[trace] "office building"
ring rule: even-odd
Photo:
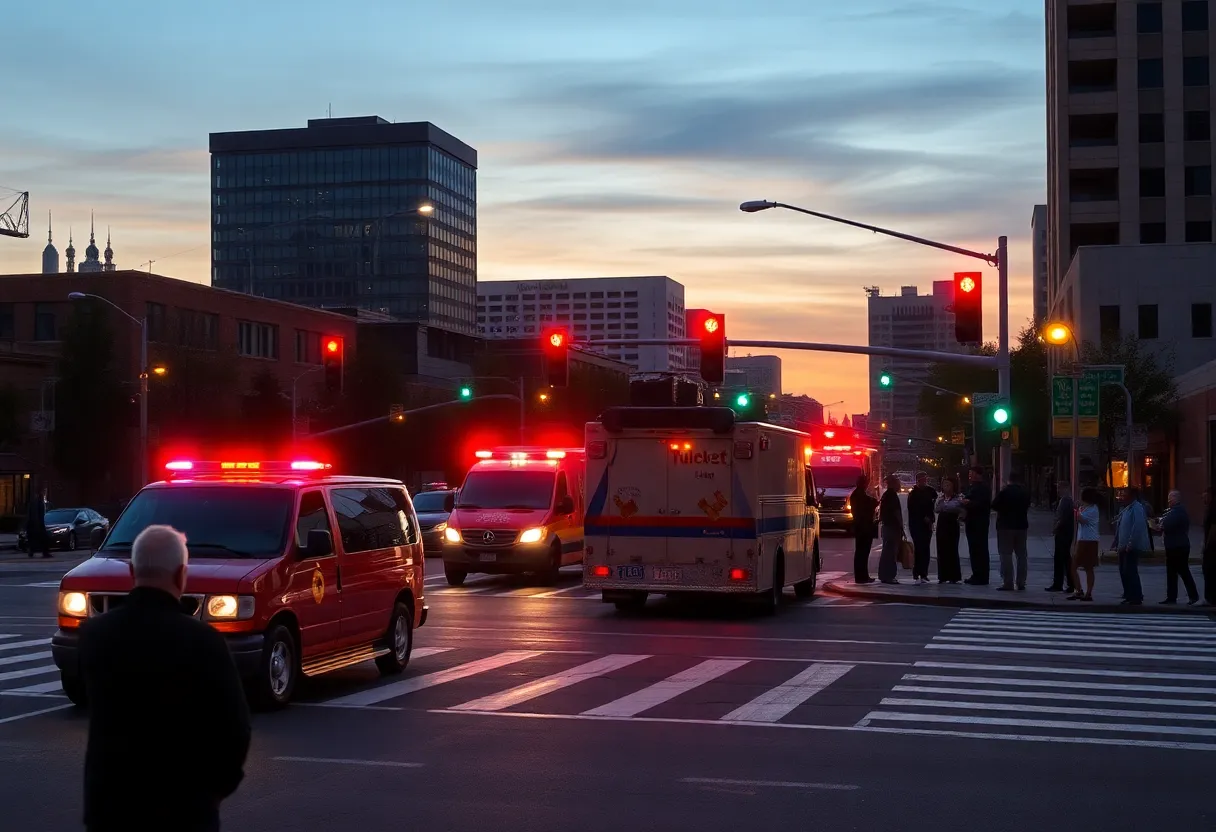
[[[869,345],[948,352],[964,352],[955,339],[953,304],[953,281],[933,281],[932,293],[920,295],[916,286],[903,286],[898,295],[884,296],[877,287],[867,289]],[[920,414],[920,399],[932,365],[921,361],[872,357],[869,360],[870,424],[886,422],[891,432],[920,437],[929,436],[929,422]],[[889,371],[894,381],[890,388],[880,388],[878,380],[883,371]]]
[[[1048,244],[1048,288],[1050,308],[1079,246],[1142,245],[1151,246],[1212,242],[1213,236],[1211,110],[1213,41],[1208,0],[1173,0],[1168,2],[1049,0],[1046,5],[1047,48]]]
[[[477,284],[477,323],[479,334],[488,339],[538,337],[547,326],[569,327],[575,346],[599,339],[681,339],[685,337],[686,317],[683,285],[665,276],[587,278],[525,282],[507,281],[483,281]],[[595,351],[628,364],[640,372],[662,372],[683,370],[685,365],[685,348],[681,346],[614,345],[587,347]]]
[[[1031,222],[1032,252],[1032,309],[1035,320],[1041,322],[1045,320],[1049,309],[1048,288],[1048,239],[1047,206],[1039,204],[1034,206]]]
[[[727,373],[738,372],[742,374],[742,386],[757,395],[768,396],[782,396],[781,357],[768,355],[754,356],[728,357],[726,363]]]
[[[392,124],[376,116],[309,120],[306,128],[211,133],[212,286],[315,307],[352,307],[385,312],[396,318],[468,335],[476,332],[476,150],[428,122]]]

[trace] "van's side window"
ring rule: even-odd
[[[315,529],[332,532],[322,492],[315,490],[306,492],[301,497],[299,516],[296,525],[296,546],[302,549],[307,545],[308,532]]]
[[[343,550],[348,554],[383,548],[406,545],[408,531],[392,493],[394,489],[382,488],[353,488],[332,490],[331,496],[341,536]]]
[[[565,472],[559,472],[556,485],[556,500],[559,501],[569,495],[567,479]]]
[[[810,467],[805,468],[806,495],[808,498],[812,498],[816,496],[816,489],[812,471]]]
[[[398,518],[404,528],[407,542],[412,545],[420,542],[418,524],[415,510],[404,489],[391,489],[391,493],[398,512]]]

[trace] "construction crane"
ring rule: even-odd
[[[29,214],[29,193],[14,191],[0,186],[0,214],[0,236],[7,236],[19,238],[26,238],[30,237]],[[10,203],[10,194],[17,194]]]

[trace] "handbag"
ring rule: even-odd
[[[901,539],[899,546],[898,560],[902,567],[911,570],[914,566],[915,552],[913,544],[906,536]]]

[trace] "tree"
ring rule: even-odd
[[[927,381],[932,387],[922,388],[920,399],[920,414],[929,418],[933,435],[949,435],[954,428],[964,427],[969,434],[972,415],[970,407],[960,397],[940,392],[946,390],[970,397],[973,393],[996,392],[998,386],[996,373],[991,370],[958,364],[934,363],[931,368]],[[995,344],[986,344],[972,352],[979,355],[994,356],[997,352]]]
[[[265,370],[254,376],[251,383],[251,392],[244,396],[242,405],[244,431],[247,437],[253,441],[270,442],[280,441],[290,430],[290,401],[282,390],[278,376],[269,370]]]
[[[163,364],[167,371],[163,378],[153,376],[150,380],[150,420],[158,429],[162,444],[172,444],[178,440],[225,439],[240,430],[239,380],[236,355],[232,352],[209,351],[157,343],[154,347],[153,365]]]
[[[71,315],[62,332],[56,396],[56,418],[52,440],[54,464],[62,475],[77,482],[84,501],[96,496],[95,489],[116,468],[130,469],[130,461],[138,458],[138,449],[128,441],[132,435],[133,417],[138,407],[138,393],[133,380],[125,384],[116,373],[113,338],[106,311],[95,303],[72,304]]]

